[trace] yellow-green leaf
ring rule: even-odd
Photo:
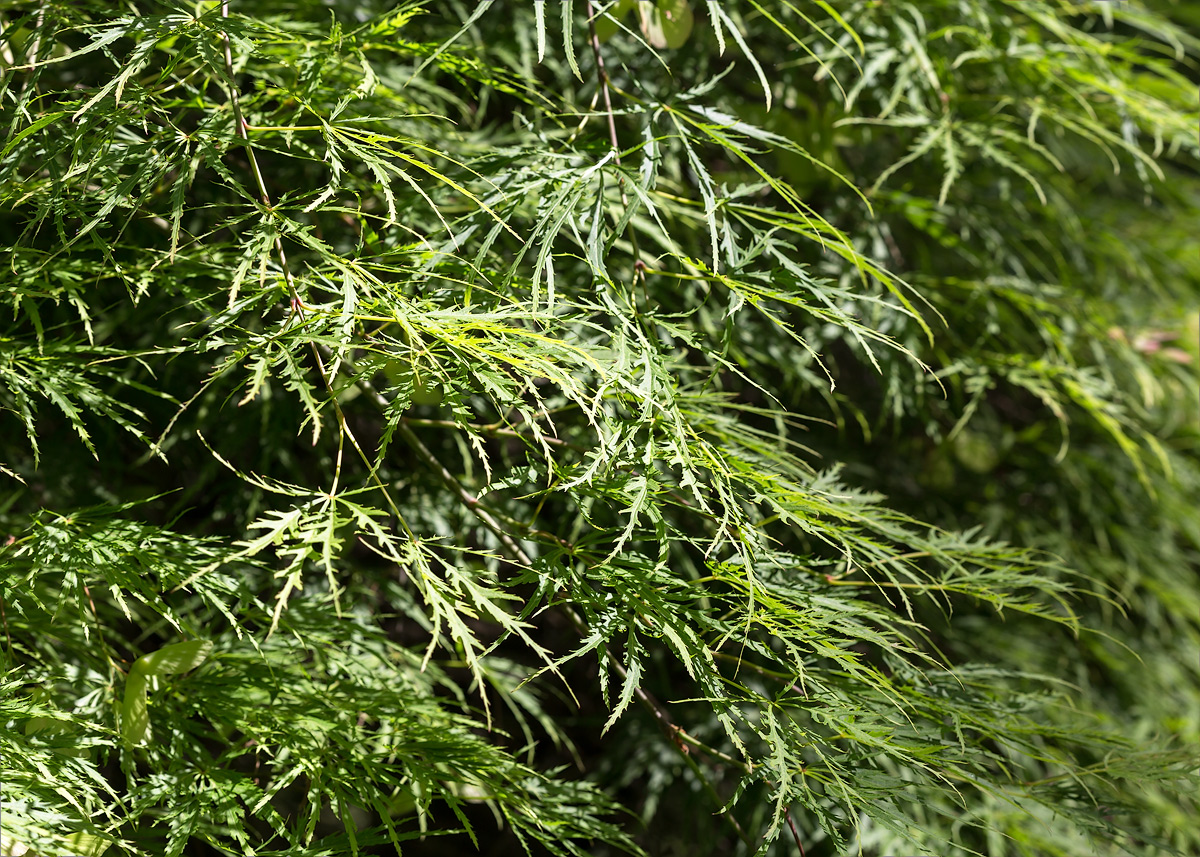
[[[80,832],[78,832],[66,838],[72,857],[100,857],[113,842],[107,838]]]

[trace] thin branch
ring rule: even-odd
[[[273,205],[248,134],[248,127],[241,109],[234,73],[230,38],[226,30],[221,30],[228,90],[236,128],[236,134],[242,139],[262,203],[268,212],[273,212]],[[291,301],[292,312],[304,320],[302,305],[282,242],[282,236],[276,231],[275,246]],[[229,16],[229,0],[221,0],[221,18],[227,20]],[[235,301],[236,292],[231,290],[229,305],[231,309]]]
[[[795,842],[800,853],[800,857],[805,857],[806,853],[803,844],[792,817],[790,811],[786,815],[787,822]]]
[[[615,164],[621,166],[620,149],[610,91],[610,83],[603,59],[600,43],[595,25],[595,14],[591,0],[587,1],[586,8],[588,23],[590,44],[597,67],[598,85],[603,97],[611,147]],[[645,280],[645,265],[642,261],[636,232],[631,219],[626,228],[629,237],[634,258],[634,279],[641,284],[644,299],[649,303]],[[629,204],[623,175],[619,179],[619,191],[623,207],[628,210]]]
[[[405,417],[401,421],[409,426],[434,428],[465,429],[499,437],[508,437],[526,440],[532,439],[528,434],[511,429],[502,428],[497,424],[484,425],[472,423],[459,423],[449,420],[436,420]],[[545,437],[540,439],[550,445],[561,446],[575,446],[568,442],[554,437]]]
[[[486,508],[482,506],[478,498],[465,489],[440,461],[424,444],[408,426],[401,422],[397,425],[397,432],[404,439],[426,466],[433,470],[469,510],[490,530],[494,533],[512,557],[525,567],[532,565],[532,560]]]

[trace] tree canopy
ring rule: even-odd
[[[6,259],[0,332],[0,853],[39,855],[656,854],[958,855],[1200,854],[1200,375],[1198,11],[1188,2],[1031,0],[592,0],[588,2],[0,0],[0,242]]]

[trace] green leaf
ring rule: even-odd
[[[638,0],[619,0],[611,4],[604,12],[598,13],[594,21],[595,31],[598,39],[602,42],[606,42],[621,29],[619,22],[627,16],[638,4]]]
[[[137,745],[144,743],[149,737],[150,731],[147,696],[148,680],[140,670],[131,670],[127,677],[122,711],[121,730],[122,739],[128,744]]]
[[[67,111],[58,111],[45,114],[11,137],[0,153],[0,158],[4,157],[24,139],[29,136],[36,133],[65,115]]]
[[[150,721],[148,707],[148,691],[150,678],[182,674],[202,664],[212,650],[213,642],[195,640],[170,645],[136,659],[128,674],[122,711],[121,735],[126,743],[136,745],[144,743],[150,738]]]
[[[651,45],[656,48],[680,48],[688,39],[694,27],[694,16],[688,0],[639,0],[639,11],[642,31]]]
[[[197,667],[207,658],[213,647],[213,643],[209,641],[194,640],[166,646],[154,652],[144,655],[135,661],[130,672],[137,672],[146,677],[164,676],[181,674]]]

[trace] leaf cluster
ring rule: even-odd
[[[689,853],[1188,854],[1200,846],[1194,798],[1200,651],[1196,282],[1188,228],[1200,206],[1194,96],[1199,43],[1167,4],[989,0],[845,4],[719,0],[505,4],[296,0],[280,6],[0,2],[0,199],[8,313],[0,324],[3,713],[4,846],[40,854],[418,854],[462,847],[499,853]]]

